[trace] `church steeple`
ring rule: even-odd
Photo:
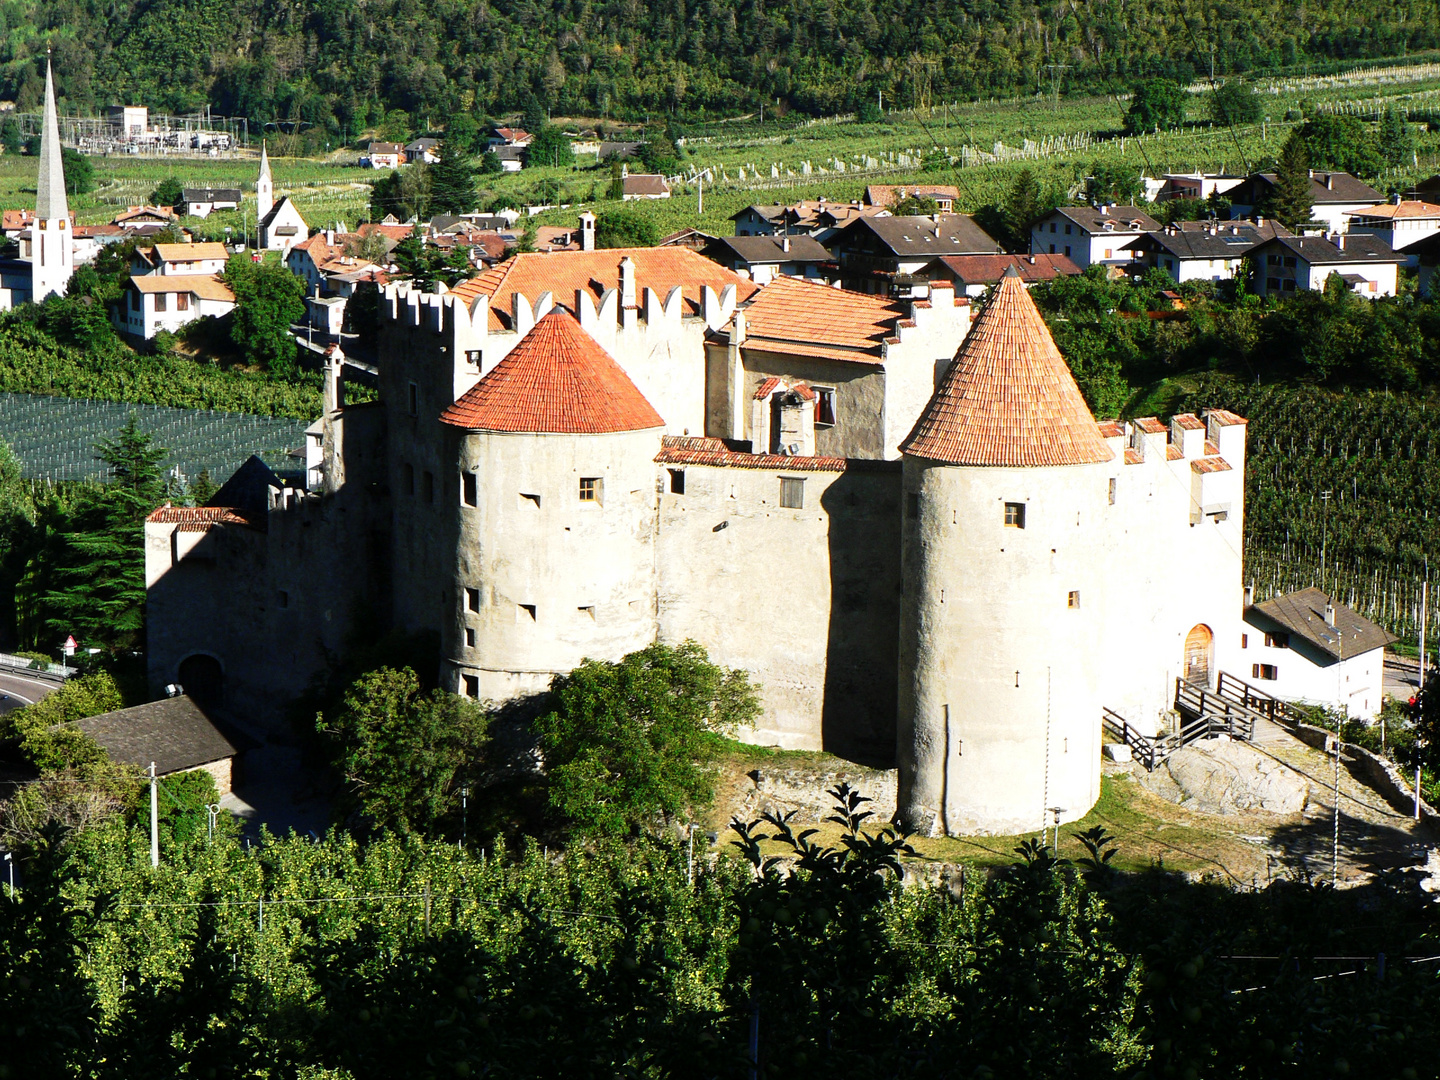
[[[257,221],[263,221],[269,214],[273,207],[273,179],[271,173],[266,144],[262,139],[262,151],[259,175],[256,182],[257,202]]]
[[[36,218],[32,231],[32,300],[39,304],[52,295],[64,295],[73,270],[73,249],[60,139],[60,130],[53,86],[53,75],[48,56],[37,190]]]

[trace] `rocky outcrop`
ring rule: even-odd
[[[1289,815],[1300,813],[1308,801],[1309,789],[1305,779],[1293,769],[1241,742],[1225,740],[1211,740],[1192,744],[1178,751],[1152,773],[1140,775],[1141,783],[1156,794],[1187,809],[1211,814],[1232,815],[1256,812]]]

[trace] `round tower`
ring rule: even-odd
[[[1038,311],[1012,267],[983,309],[913,431],[902,444],[904,497],[898,745],[900,820],[917,832],[1012,834],[1082,817],[1099,797],[1101,712],[1096,664],[1105,614],[1105,574],[1119,569],[1104,566],[1111,452]]]
[[[443,621],[444,684],[462,694],[500,700],[544,690],[554,674],[571,670],[584,659],[614,660],[655,641],[655,462],[665,423],[617,363],[561,308],[540,319],[507,356],[441,415],[451,430],[458,472],[452,617]]]

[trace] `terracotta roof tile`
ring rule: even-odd
[[[1204,430],[1205,424],[1197,416],[1192,413],[1178,414],[1172,417],[1172,422],[1179,425],[1183,430]]]
[[[1047,254],[1037,253],[1032,255],[979,255],[943,256],[940,261],[958,281],[967,284],[991,284],[998,281],[1009,267],[1015,267],[1025,283],[1052,280],[1059,276],[1077,276],[1083,269],[1069,257],[1062,254]]]
[[[518,254],[477,276],[455,286],[451,293],[469,303],[482,294],[490,297],[489,327],[497,332],[510,329],[513,295],[518,291],[532,303],[544,292],[550,291],[558,304],[573,304],[576,290],[583,289],[598,303],[606,289],[620,289],[620,264],[628,255],[635,264],[636,301],[643,304],[643,289],[652,288],[663,300],[674,286],[681,287],[687,314],[702,315],[702,288],[708,284],[718,295],[727,285],[734,285],[737,304],[747,300],[758,290],[756,285],[688,248],[672,247]]]
[[[1012,271],[1003,278],[960,347],[941,384],[900,449],[909,454],[957,465],[998,466],[1042,466],[1099,463],[1113,460],[1114,454],[1104,439],[1044,321],[1018,275]]]
[[[770,454],[753,454],[729,449],[722,440],[715,438],[684,437],[666,436],[662,441],[662,449],[655,459],[657,463],[719,466],[797,472],[843,472],[851,465],[845,458],[793,456]]]
[[[153,249],[163,262],[181,262],[205,260],[227,260],[230,254],[221,242],[203,242],[199,243],[155,244]]]
[[[175,274],[169,275],[151,274],[131,277],[129,282],[141,293],[193,293],[202,299],[218,301],[234,302],[236,298],[229,286],[216,274]]]
[[[215,525],[240,525],[264,531],[265,520],[263,516],[239,509],[227,507],[176,507],[168,504],[152,511],[145,520],[151,523],[179,525],[182,531],[203,531]]]
[[[1217,444],[1207,439],[1204,444],[1204,455],[1209,457],[1218,456],[1220,452]]]
[[[744,311],[747,347],[800,356],[842,359],[860,363],[883,364],[882,344],[893,338],[897,323],[909,317],[904,304],[879,296],[836,289],[826,285],[793,277],[780,277],[767,284]]]
[[[1143,463],[1143,458],[1138,450],[1126,447],[1124,454],[1124,463],[1127,465],[1137,465]]]
[[[538,433],[595,434],[664,428],[664,421],[612,357],[584,331],[568,311],[557,309],[543,317],[495,368],[440,415],[444,423],[471,430]]]
[[[1222,458],[1215,456],[1196,459],[1192,463],[1192,470],[1197,473],[1205,474],[1231,470],[1231,465]]]
[[[753,396],[753,400],[763,400],[769,397],[781,384],[781,380],[776,377],[769,377],[762,381]]]
[[[1246,419],[1230,411],[1221,409],[1214,409],[1207,412],[1207,418],[1212,418],[1221,426],[1244,425],[1248,423]]]
[[[1158,434],[1165,433],[1168,429],[1155,416],[1137,418],[1132,421],[1133,425],[1141,431],[1148,434]]]
[[[1102,438],[1123,437],[1126,433],[1123,423],[1117,420],[1106,421],[1098,422],[1096,426]]]
[[[1173,443],[1169,443],[1166,448],[1167,460],[1169,461],[1182,460],[1184,455],[1180,448]]]

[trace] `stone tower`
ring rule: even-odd
[[[898,716],[899,818],[921,833],[1013,833],[1038,829],[1059,809],[1062,822],[1080,818],[1098,798],[1100,767],[1099,645],[1104,617],[1109,464],[1114,458],[1033,301],[1012,267],[999,284],[902,448],[903,458],[903,519]]]
[[[37,189],[36,217],[32,231],[32,300],[40,304],[53,295],[64,296],[74,269],[73,244],[64,177],[59,125],[54,92],[52,72],[48,59]]]
[[[274,206],[273,183],[266,144],[262,139],[262,152],[259,175],[256,183],[257,205],[257,223],[264,220]]]
[[[503,360],[441,414],[441,423],[453,439],[458,483],[452,505],[456,532],[454,574],[445,591],[458,600],[442,623],[443,685],[465,695],[502,700],[544,690],[554,674],[571,670],[586,658],[614,660],[655,641],[655,458],[661,449],[664,421],[623,370],[566,310],[557,309],[541,318]]]

